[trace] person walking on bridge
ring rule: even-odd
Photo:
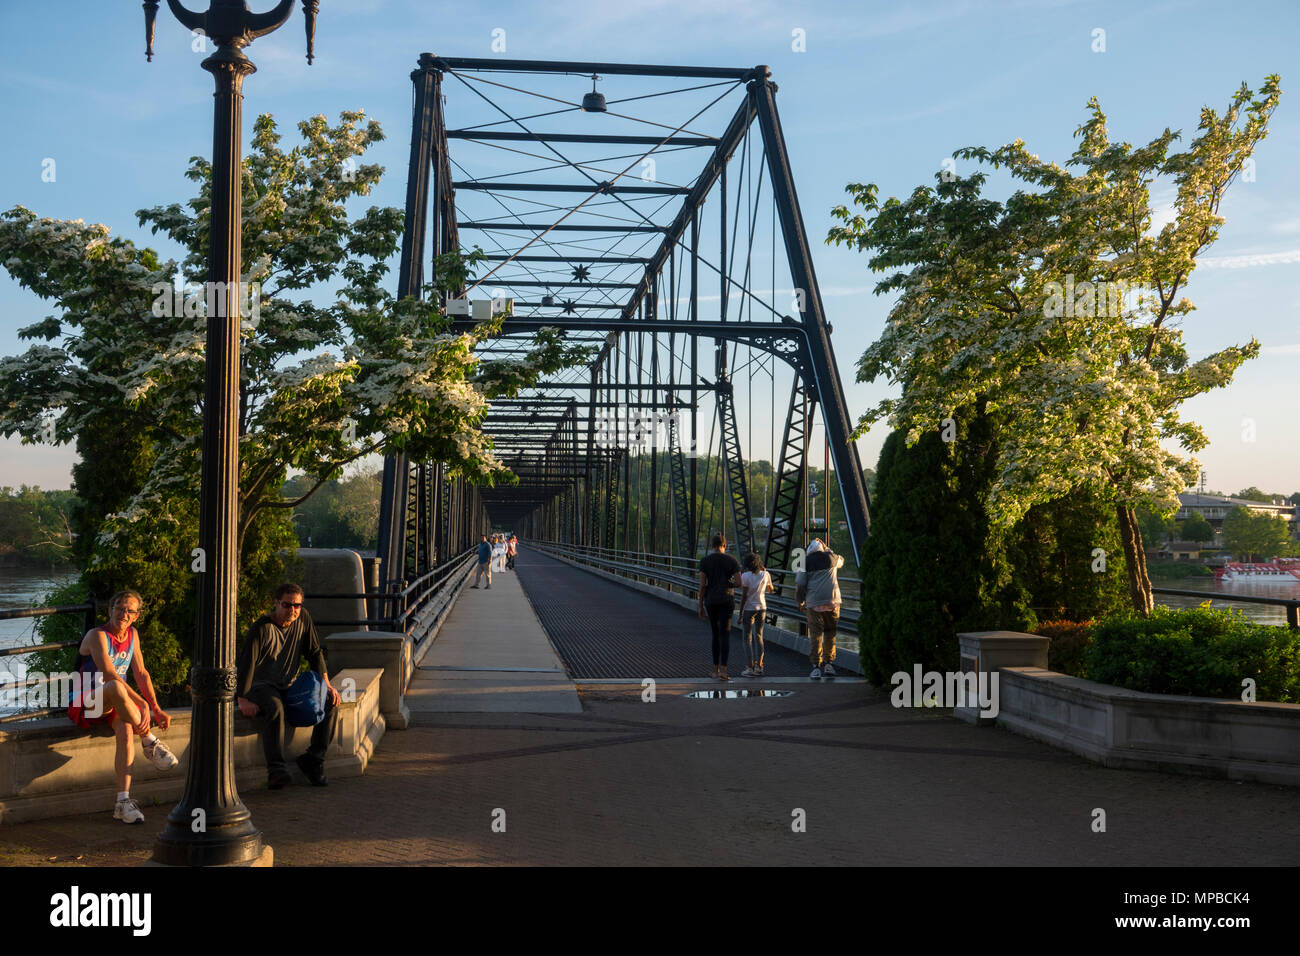
[[[731,625],[731,616],[734,610],[734,589],[742,587],[741,567],[736,558],[725,553],[726,539],[721,532],[712,537],[712,551],[700,561],[699,616],[701,620],[709,620],[712,630],[713,678],[726,681],[730,680],[726,667],[728,661]]]
[[[843,557],[832,552],[818,539],[814,538],[807,549],[803,570],[796,574],[796,586],[800,604],[805,608],[810,647],[811,679],[834,678],[836,673],[833,663],[836,655],[836,637],[841,601],[841,595],[837,579],[837,571],[844,563]]]
[[[485,574],[487,579],[486,587],[490,590],[492,577],[491,561],[492,549],[486,534],[482,534],[477,550],[477,564],[475,578],[472,588],[479,588],[479,581]]]
[[[775,590],[770,577],[757,554],[752,552],[745,557],[742,577],[743,589],[741,607],[741,631],[746,647],[748,663],[741,677],[764,677],[764,649],[763,634],[766,612],[766,594]]]

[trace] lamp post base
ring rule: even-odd
[[[255,863],[271,851],[263,842],[261,832],[247,822],[234,833],[220,833],[219,827],[206,833],[194,833],[169,821],[168,825],[156,840],[152,861],[158,865],[191,867],[268,865]]]
[[[263,867],[270,868],[274,866],[274,855],[272,846],[263,844],[260,855],[255,858],[246,861],[217,864],[221,866],[240,867]],[[167,867],[186,864],[176,864],[160,861],[156,859],[151,859],[140,865],[144,867]]]

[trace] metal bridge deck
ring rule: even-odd
[[[708,623],[682,608],[617,584],[525,547],[518,555],[515,572],[555,648],[573,679],[672,679],[709,677],[712,669],[711,635]],[[765,675],[773,677],[807,676],[809,667],[804,656],[769,642],[765,645]],[[746,665],[745,648],[738,629],[733,627],[728,670],[734,679]]]

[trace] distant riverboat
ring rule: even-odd
[[[1276,559],[1272,562],[1260,563],[1229,563],[1215,571],[1216,580],[1226,582],[1248,581],[1264,583],[1278,583],[1293,584],[1300,580],[1300,559]]]

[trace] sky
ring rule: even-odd
[[[883,200],[929,182],[956,148],[1025,140],[1031,152],[1064,163],[1091,96],[1099,97],[1113,139],[1143,144],[1169,126],[1192,138],[1202,105],[1222,109],[1240,83],[1257,89],[1267,73],[1282,72],[1284,97],[1255,156],[1255,181],[1236,183],[1221,205],[1226,224],[1187,288],[1197,308],[1183,324],[1192,357],[1258,338],[1263,354],[1242,367],[1230,387],[1185,402],[1183,417],[1202,424],[1212,442],[1199,456],[1210,488],[1232,492],[1251,485],[1284,495],[1300,490],[1300,451],[1294,412],[1300,405],[1300,201],[1294,158],[1300,154],[1300,109],[1287,92],[1300,11],[1296,3],[1132,2],[1035,2],[827,3],[703,0],[627,0],[620,2],[450,4],[431,0],[324,0],[318,20],[314,66],[305,65],[300,10],[284,28],[247,48],[259,71],[245,82],[244,123],[272,111],[287,133],[300,118],[360,108],[383,125],[388,137],[365,156],[387,168],[385,179],[365,203],[404,204],[412,93],[409,75],[420,53],[489,57],[503,33],[509,58],[770,67],[840,370],[853,418],[891,392],[888,383],[854,383],[855,361],[882,330],[893,301],[871,294],[876,281],[861,253],[821,243],[848,182],[876,182]],[[0,3],[0,33],[12,39],[0,72],[0,91],[11,133],[0,148],[0,211],[20,204],[43,216],[101,222],[117,233],[175,256],[177,251],[136,225],[136,209],[190,198],[188,159],[211,152],[211,81],[188,34],[162,5],[153,63],[145,63],[141,4],[95,0],[49,0],[40,4]],[[68,488],[74,452],[0,438],[0,485]],[[44,318],[50,308],[0,270],[0,356],[24,350],[16,330]],[[888,428],[881,423],[858,442],[863,465],[873,467]],[[1156,190],[1154,200],[1167,206],[1171,194]],[[767,458],[764,440],[752,452]]]

